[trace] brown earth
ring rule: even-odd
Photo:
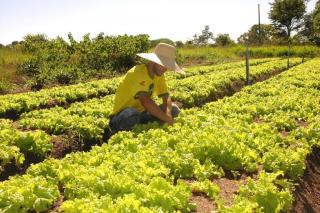
[[[64,192],[64,190],[62,186],[59,186],[60,197],[56,200],[52,207],[45,212],[48,213],[55,213],[59,212],[59,209],[60,207],[63,203],[65,199]]]
[[[25,160],[23,164],[19,166],[16,165],[15,162],[12,162],[4,166],[4,170],[1,174],[0,172],[0,181],[2,181],[7,180],[10,176],[17,175],[17,174],[20,175],[24,174],[31,164],[35,164],[40,162],[44,160],[45,159],[34,155],[35,154],[26,153],[25,156]]]
[[[224,205],[229,206],[231,206],[233,202],[234,197],[237,193],[238,190],[241,185],[246,184],[247,180],[246,182],[248,176],[244,174],[237,176],[239,177],[235,177],[232,175],[228,175],[227,173],[227,176],[222,178],[217,179],[213,179],[212,182],[218,186],[219,186],[220,190],[219,196]],[[192,212],[217,212],[217,206],[214,200],[210,199],[205,193],[197,191],[192,191],[192,195],[189,199],[190,203],[194,203],[196,205],[196,209]],[[195,180],[186,180],[187,185],[188,184],[193,184],[191,183]]]
[[[203,213],[217,212],[217,208],[215,203],[209,198],[206,195],[202,193],[193,193],[189,200],[189,202],[194,204],[196,205],[196,209],[193,211],[190,212]]]
[[[216,179],[212,181],[220,187],[220,196],[224,202],[225,205],[230,206],[233,202],[234,197],[240,186],[244,184],[245,182],[245,180],[233,180],[225,178],[219,178],[221,179]]]
[[[306,169],[304,175],[300,178],[298,182],[299,184],[294,193],[294,197],[295,199],[293,207],[292,212],[297,213],[306,212],[315,213],[320,212],[320,148],[314,148],[312,153],[307,157],[306,164]]]
[[[62,158],[67,154],[72,152],[83,151],[83,148],[81,144],[78,139],[70,135],[52,135],[51,137],[53,144],[53,148],[51,152],[50,156],[54,158]]]

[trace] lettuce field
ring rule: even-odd
[[[300,190],[310,169],[310,163],[314,163],[313,170],[319,181],[320,175],[320,58],[303,60],[299,58],[292,58],[289,67],[285,58],[265,58],[250,60],[251,85],[246,85],[245,62],[224,63],[212,66],[199,66],[186,68],[186,75],[176,75],[172,73],[165,74],[171,97],[182,109],[172,126],[155,123],[135,126],[133,130],[110,135],[108,126],[113,104],[114,94],[122,78],[119,77],[19,94],[0,95],[0,212],[175,212],[298,212],[302,201]],[[309,211],[320,211],[320,197],[315,197]],[[320,196],[320,182],[312,187],[316,192],[314,196]],[[314,156],[314,161],[310,162],[310,156]]]

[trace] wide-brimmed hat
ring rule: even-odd
[[[177,64],[175,60],[176,49],[174,46],[164,43],[159,43],[155,48],[154,52],[152,53],[141,53],[137,54],[138,56],[148,60],[156,63],[163,66],[169,70],[174,71],[178,73],[184,74],[185,73]]]

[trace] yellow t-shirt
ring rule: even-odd
[[[150,97],[157,96],[161,97],[168,94],[167,86],[165,80],[164,74],[160,77],[155,75],[153,80],[149,75],[146,65],[145,64],[135,66],[129,70],[117,89],[116,93],[114,106],[112,114],[113,115],[117,114],[120,111],[125,108],[130,107],[134,108],[141,112],[145,110],[145,109],[141,104],[138,98],[139,93],[146,92]]]

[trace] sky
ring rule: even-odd
[[[107,35],[121,35],[126,34],[130,35],[145,34],[150,35],[150,39],[167,38],[177,41],[179,40],[184,41],[191,39],[195,33],[200,35],[206,24],[210,26],[210,31],[216,35],[219,33],[227,33],[235,40],[252,26],[258,22],[258,4],[260,4],[261,12],[261,23],[269,23],[268,14],[272,0],[156,0],[48,0],[0,0],[0,43],[5,44],[9,44],[13,41],[18,40],[22,40],[25,35],[43,33],[52,38],[59,36],[66,38],[68,33],[71,32],[76,40],[81,40],[82,36],[88,33],[93,37],[102,31]],[[317,0],[310,0],[307,11],[313,10]]]

